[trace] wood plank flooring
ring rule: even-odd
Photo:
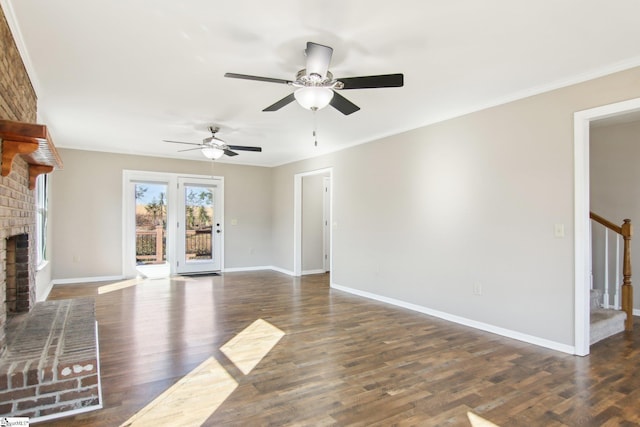
[[[330,289],[327,274],[293,278],[275,272],[263,271],[176,280],[158,280],[107,287],[105,283],[54,287],[49,299],[95,296],[98,320],[104,409],[38,425],[59,426],[120,426],[140,412],[147,413],[157,406],[170,407],[172,403],[152,404],[160,396],[174,395],[172,387],[182,387],[204,362],[213,358],[212,378],[217,378],[214,369],[223,369],[234,384],[215,404],[202,403],[202,389],[215,394],[216,384],[197,383],[200,393],[185,393],[179,402],[183,411],[192,395],[194,412],[206,409],[204,426],[323,426],[328,425],[361,426],[470,426],[466,412],[472,412],[500,426],[640,426],[640,323],[637,318],[634,333],[620,333],[593,346],[591,356],[581,358],[552,351]],[[220,349],[259,319],[285,333],[246,375]],[[186,419],[172,419],[167,415],[162,425],[189,425]],[[259,332],[253,331],[252,340],[259,340]]]

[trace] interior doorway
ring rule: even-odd
[[[294,265],[293,273],[296,277],[305,274],[321,273],[332,270],[332,206],[332,167],[313,171],[296,174],[294,178]],[[304,217],[303,200],[304,180],[308,184],[317,183],[317,193],[315,193],[314,213],[318,220],[313,244],[319,254],[314,268],[303,268],[303,257],[304,247],[307,246],[303,240]]]
[[[574,310],[575,314],[574,339],[575,354],[583,356],[589,354],[590,332],[590,308],[591,264],[590,220],[589,215],[590,209],[589,184],[590,180],[589,163],[590,123],[593,121],[635,112],[640,112],[640,98],[634,99],[577,112],[574,115],[574,222],[575,231],[574,236],[575,257],[574,261],[575,271],[575,299]]]
[[[329,212],[330,200],[329,196],[330,180],[328,173],[302,176],[302,233],[301,240],[302,262],[302,275],[326,273],[329,269],[330,250],[329,235]]]

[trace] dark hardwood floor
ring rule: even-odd
[[[226,426],[335,425],[370,426],[374,425],[469,426],[468,410],[500,426],[640,426],[640,323],[636,317],[634,333],[621,333],[595,345],[589,357],[576,357],[538,347],[330,289],[327,274],[293,278],[275,272],[265,271],[181,280],[156,280],[100,294],[106,283],[54,287],[50,300],[95,295],[98,322],[104,409],[41,424],[60,426],[120,426],[208,358],[221,366],[237,385],[218,407],[195,400],[194,409],[207,409],[204,425]],[[220,350],[222,346],[259,318],[283,331],[284,335],[249,374],[245,374]],[[211,398],[220,389],[218,381],[212,381],[211,388],[200,382]],[[161,425],[183,426],[187,422],[166,417]]]

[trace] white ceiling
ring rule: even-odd
[[[202,160],[200,152],[177,153],[187,147],[161,142],[165,139],[199,142],[208,135],[206,127],[214,123],[222,128],[218,136],[231,145],[262,145],[263,153],[244,152],[233,158],[222,158],[223,162],[269,166],[278,165],[377,139],[492,105],[640,64],[640,2],[636,0],[473,0],[431,1],[419,0],[280,1],[236,0],[230,1],[194,0],[0,0],[27,58],[27,65],[39,98],[39,111],[42,122],[50,127],[56,146],[63,147]],[[313,143],[314,114],[293,103],[274,113],[260,111],[291,92],[286,85],[223,78],[225,71],[293,80],[297,71],[305,66],[303,52],[307,40],[334,47],[331,70],[336,78],[404,72],[404,88],[350,90],[340,93],[362,108],[348,117],[329,107],[317,113],[318,148]]]

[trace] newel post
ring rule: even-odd
[[[633,229],[630,219],[624,219],[624,223],[621,228],[624,241],[623,264],[622,304],[622,310],[626,313],[625,328],[626,331],[633,331],[633,290],[631,282],[632,273],[630,247]]]

